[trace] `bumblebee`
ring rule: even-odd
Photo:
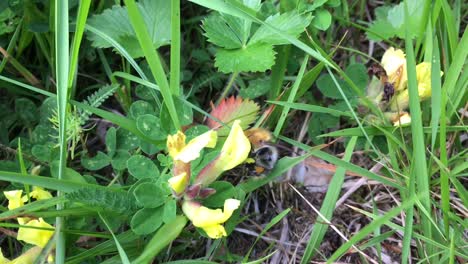
[[[279,159],[279,151],[277,147],[272,142],[273,137],[270,131],[262,128],[252,128],[244,132],[247,137],[251,143],[253,148],[252,149],[251,157],[254,161],[254,166],[253,170],[256,175],[260,175],[265,173],[273,169]]]

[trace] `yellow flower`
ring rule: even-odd
[[[235,120],[232,126],[232,128],[224,144],[219,157],[219,162],[223,163],[223,171],[229,170],[244,162],[248,157],[251,147],[250,141],[245,135],[241,126],[240,125],[240,120]]]
[[[419,100],[422,101],[427,99],[431,97],[431,64],[427,62],[423,62],[416,66],[416,71],[418,87],[418,92]],[[409,103],[409,90],[405,89],[396,95],[392,100],[389,108],[393,111],[401,110],[400,111],[408,109]],[[441,76],[444,74],[441,72]]]
[[[393,125],[396,126],[402,126],[407,125],[411,123],[411,116],[406,112],[404,112],[399,118],[399,119],[393,122]]]
[[[8,205],[8,209],[11,210],[15,209],[24,205],[24,201],[22,197],[22,190],[14,190],[10,191],[5,191],[4,194],[5,196],[8,200],[9,201]]]
[[[192,222],[194,226],[201,228],[205,231],[210,238],[217,239],[227,235],[225,230],[222,224],[228,220],[232,215],[233,211],[237,209],[240,205],[240,201],[235,199],[227,199],[224,204],[224,210],[218,209],[210,209],[192,201],[185,201],[182,206],[182,209],[185,214]]]
[[[30,192],[30,197],[34,198],[37,200],[43,200],[52,198],[52,194],[49,192],[44,190],[43,188],[39,187],[33,186],[33,191]]]
[[[395,91],[399,91],[405,89],[407,83],[406,60],[404,52],[400,49],[396,50],[392,47],[386,50],[382,58],[381,63],[382,66],[385,70],[388,78],[388,82],[393,83]]]
[[[195,181],[196,184],[200,183],[205,186],[212,182],[223,172],[231,169],[242,163],[247,160],[251,147],[250,141],[244,133],[240,124],[240,120],[235,120],[233,124],[230,132],[222,148],[219,156],[205,167],[200,172]]]
[[[10,262],[10,260],[4,257],[2,251],[1,247],[0,249],[0,264],[5,264]]]
[[[170,186],[175,193],[179,194],[183,192],[187,186],[188,184],[187,173],[184,172],[180,174],[172,177],[168,180]]]
[[[185,163],[189,163],[190,161],[194,160],[200,156],[200,152],[204,147],[212,148],[216,145],[217,137],[217,132],[212,130],[211,130],[193,139],[187,144],[185,144],[186,137],[180,130],[174,135],[169,135],[167,141],[167,146],[170,156],[176,161],[181,161]]]
[[[42,248],[46,245],[54,233],[54,231],[39,229],[20,227],[18,231],[17,239],[25,242],[31,244],[38,246]],[[25,226],[30,227],[46,228],[55,229],[51,225],[46,222],[41,218],[37,219],[34,219],[26,223]]]
[[[14,259],[9,262],[5,262],[5,263],[12,264],[33,264],[40,254],[42,250],[42,248],[36,246],[31,248],[18,257]],[[2,264],[2,262],[0,262],[0,264]]]

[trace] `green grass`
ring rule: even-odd
[[[49,251],[55,249],[55,263],[82,263],[94,260],[101,263],[261,263],[266,261],[343,262],[381,263],[384,256],[400,263],[456,263],[467,258],[464,214],[468,200],[466,186],[467,168],[464,135],[468,132],[466,117],[467,80],[468,33],[463,16],[468,11],[461,0],[426,0],[402,1],[400,5],[385,3],[390,13],[364,1],[265,1],[260,9],[255,1],[219,0],[163,1],[165,0],[83,1],[74,3],[65,1],[15,1],[0,5],[8,11],[0,14],[0,45],[3,54],[0,66],[0,176],[2,191],[23,190],[25,205],[8,211],[8,199],[1,198],[0,217],[5,239],[1,243],[4,255],[13,260],[31,245],[17,241],[18,217],[41,218],[55,226],[54,240],[38,253],[36,262],[45,261]],[[199,190],[193,185],[182,195],[173,194],[167,180],[182,169],[193,177],[218,156],[226,136],[219,136],[215,148],[205,148],[197,159],[184,166],[172,160],[166,141],[167,136],[183,131],[188,141],[209,130],[208,118],[226,126],[236,119],[246,120],[245,105],[228,105],[213,112],[220,101],[239,94],[250,96],[260,107],[255,120],[246,126],[263,128],[271,131],[274,142],[280,145],[280,157],[273,169],[260,176],[252,174],[252,165],[244,164],[223,174],[218,180],[223,181]],[[383,90],[384,78],[373,83],[365,69],[380,62],[386,47],[401,48],[406,56],[408,103],[411,125],[395,127],[387,103],[372,94],[370,83]],[[221,209],[227,198],[239,199],[241,205],[223,225],[229,237],[210,241],[203,227],[196,228],[179,206],[187,199],[193,199],[208,207]],[[318,173],[308,162],[310,157],[323,161],[333,175],[325,193],[319,197],[297,183],[277,183],[297,165],[301,164]],[[431,98],[420,102],[417,64],[430,61]],[[266,52],[274,58],[242,58],[243,52],[252,50],[249,42],[259,28],[273,35],[258,42],[253,50]],[[270,63],[265,71],[222,70],[223,63],[246,67]],[[37,200],[30,194],[37,186],[53,192],[53,199]],[[363,184],[337,208],[337,202],[353,183]],[[302,31],[291,27],[297,17],[309,21],[313,21]],[[330,28],[320,29],[316,24],[327,19],[331,19]],[[206,18],[213,16],[223,25],[210,25]],[[390,38],[378,23],[397,33]],[[277,17],[293,13],[291,21],[283,21]],[[97,105],[89,101],[106,92]],[[231,54],[241,54],[227,62],[222,60]],[[391,252],[396,244],[402,252]],[[329,243],[335,235],[342,240]],[[369,36],[383,39],[370,42]],[[213,196],[201,197],[215,190]],[[71,142],[70,133],[78,136]],[[416,2],[420,9],[411,9]]]

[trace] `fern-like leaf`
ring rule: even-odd
[[[137,207],[132,197],[125,192],[120,192],[108,190],[98,189],[80,189],[80,190],[66,194],[66,198],[73,202],[80,203],[92,208],[109,212],[114,212],[120,214],[127,215],[131,214],[136,211]]]
[[[87,98],[84,102],[86,104],[92,107],[98,107],[108,98],[113,94],[118,87],[117,83],[111,85],[106,85],[97,90],[96,92],[89,96]],[[91,112],[84,110],[80,113],[81,124],[82,124],[86,123],[89,119]]]

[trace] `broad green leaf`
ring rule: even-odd
[[[141,133],[146,135],[149,138],[153,140],[162,140],[166,139],[167,135],[167,132],[162,128],[161,124],[161,120],[157,117],[153,115],[147,114],[143,115],[137,117],[136,124],[137,128]]]
[[[156,165],[149,159],[141,155],[134,155],[127,160],[127,167],[131,175],[138,179],[147,178],[157,178],[159,175],[159,171]]]
[[[111,157],[113,157],[116,150],[117,140],[116,135],[116,131],[115,127],[110,127],[107,131],[105,140],[107,153]]]
[[[168,224],[172,222],[176,217],[177,209],[177,205],[176,200],[172,199],[168,199],[164,205],[163,220],[164,223]]]
[[[117,135],[116,133],[117,141],[117,149],[133,150],[137,147],[138,147],[140,139],[135,135],[131,132],[121,127],[122,128],[117,129]],[[140,134],[139,130],[138,130],[135,125],[136,131],[137,129]]]
[[[162,141],[161,140],[162,144],[158,145],[157,145],[150,143],[147,142],[143,140],[140,140],[139,145],[139,146],[144,153],[148,155],[153,155],[165,147],[164,143],[166,142]]]
[[[233,50],[229,50],[219,49],[216,54],[215,62],[215,66],[222,72],[226,73],[237,72],[263,72],[271,68],[274,63],[275,59],[276,52],[273,50],[273,46],[269,44],[257,44],[255,45],[249,45],[244,47],[240,49]]]
[[[268,93],[269,90],[271,86],[271,80],[268,78],[263,78],[261,79],[257,79],[249,82],[249,86],[246,88],[240,90],[239,95],[244,98],[253,99],[257,98]]]
[[[407,28],[411,38],[418,36],[424,28],[421,26],[423,18],[424,0],[414,0],[412,1],[408,1],[409,23],[405,23],[404,18],[404,1],[400,2],[400,4],[389,7],[385,6],[376,9],[376,19],[373,24],[369,27],[368,38],[374,40],[381,40],[381,36],[387,39],[396,36],[404,39],[406,27]]]
[[[98,29],[109,36],[114,39],[126,49],[134,59],[143,56],[143,52],[141,48],[128,16],[128,12],[126,7],[114,6],[110,9],[106,9],[102,14],[95,15],[88,19],[88,24]],[[142,0],[137,4],[145,22],[146,27],[150,33],[151,39],[155,48],[169,44],[171,23],[170,14],[170,1],[164,0]],[[113,47],[110,43],[95,34],[91,34],[87,36],[91,40],[94,47],[105,48]]]
[[[318,11],[313,14],[315,15],[312,21],[312,25],[316,28],[323,31],[327,30],[330,26],[332,21],[332,17],[329,11],[325,9],[319,9]]]
[[[104,153],[100,151],[93,157],[87,157],[86,155],[82,157],[81,162],[84,168],[88,169],[89,170],[98,170],[103,168],[109,165],[111,160],[111,158],[109,157]]]
[[[311,16],[300,15],[295,11],[289,12],[268,17],[265,21],[265,23],[268,23],[284,33],[297,38],[305,29],[309,25],[311,21]],[[283,38],[277,34],[268,27],[263,24],[255,33],[249,41],[248,45],[253,45],[257,43],[261,43],[273,45],[278,45],[289,44],[289,41],[287,39]]]
[[[161,187],[154,183],[143,183],[138,185],[135,189],[133,193],[135,198],[140,205],[145,208],[155,208],[162,205],[165,201],[167,196],[163,191]]]
[[[367,85],[368,80],[368,76],[366,68],[363,64],[352,64],[347,67],[345,72],[347,76],[349,76],[354,83],[360,90],[364,91]],[[344,99],[334,83],[332,77],[328,74],[321,76],[317,81],[317,86],[324,96],[335,99]],[[344,80],[338,79],[338,82],[342,88],[345,95],[349,98],[355,97],[359,96],[356,93]]]
[[[132,231],[139,235],[146,235],[151,233],[155,231],[160,227],[163,222],[163,213],[164,207],[160,207],[156,208],[144,208],[139,210],[132,218],[130,223]]]
[[[204,200],[203,203],[205,206],[215,208],[219,208],[223,206],[225,200],[231,198],[235,198],[237,193],[236,189],[234,187],[231,183],[224,181],[217,181],[212,183],[209,187],[215,189],[217,193],[215,193]]]
[[[112,158],[111,163],[112,167],[116,170],[122,171],[123,170],[126,168],[127,168],[127,161],[130,157],[130,155],[128,151],[124,150],[117,150]]]
[[[156,113],[153,106],[149,103],[145,101],[141,100],[138,100],[131,104],[130,111],[129,110],[130,115],[133,119],[137,119],[140,116],[146,114],[156,115]]]
[[[19,98],[15,100],[15,111],[18,117],[19,121],[24,125],[28,127],[31,127],[35,122],[36,124],[38,110],[35,104],[30,100],[26,98]]]

